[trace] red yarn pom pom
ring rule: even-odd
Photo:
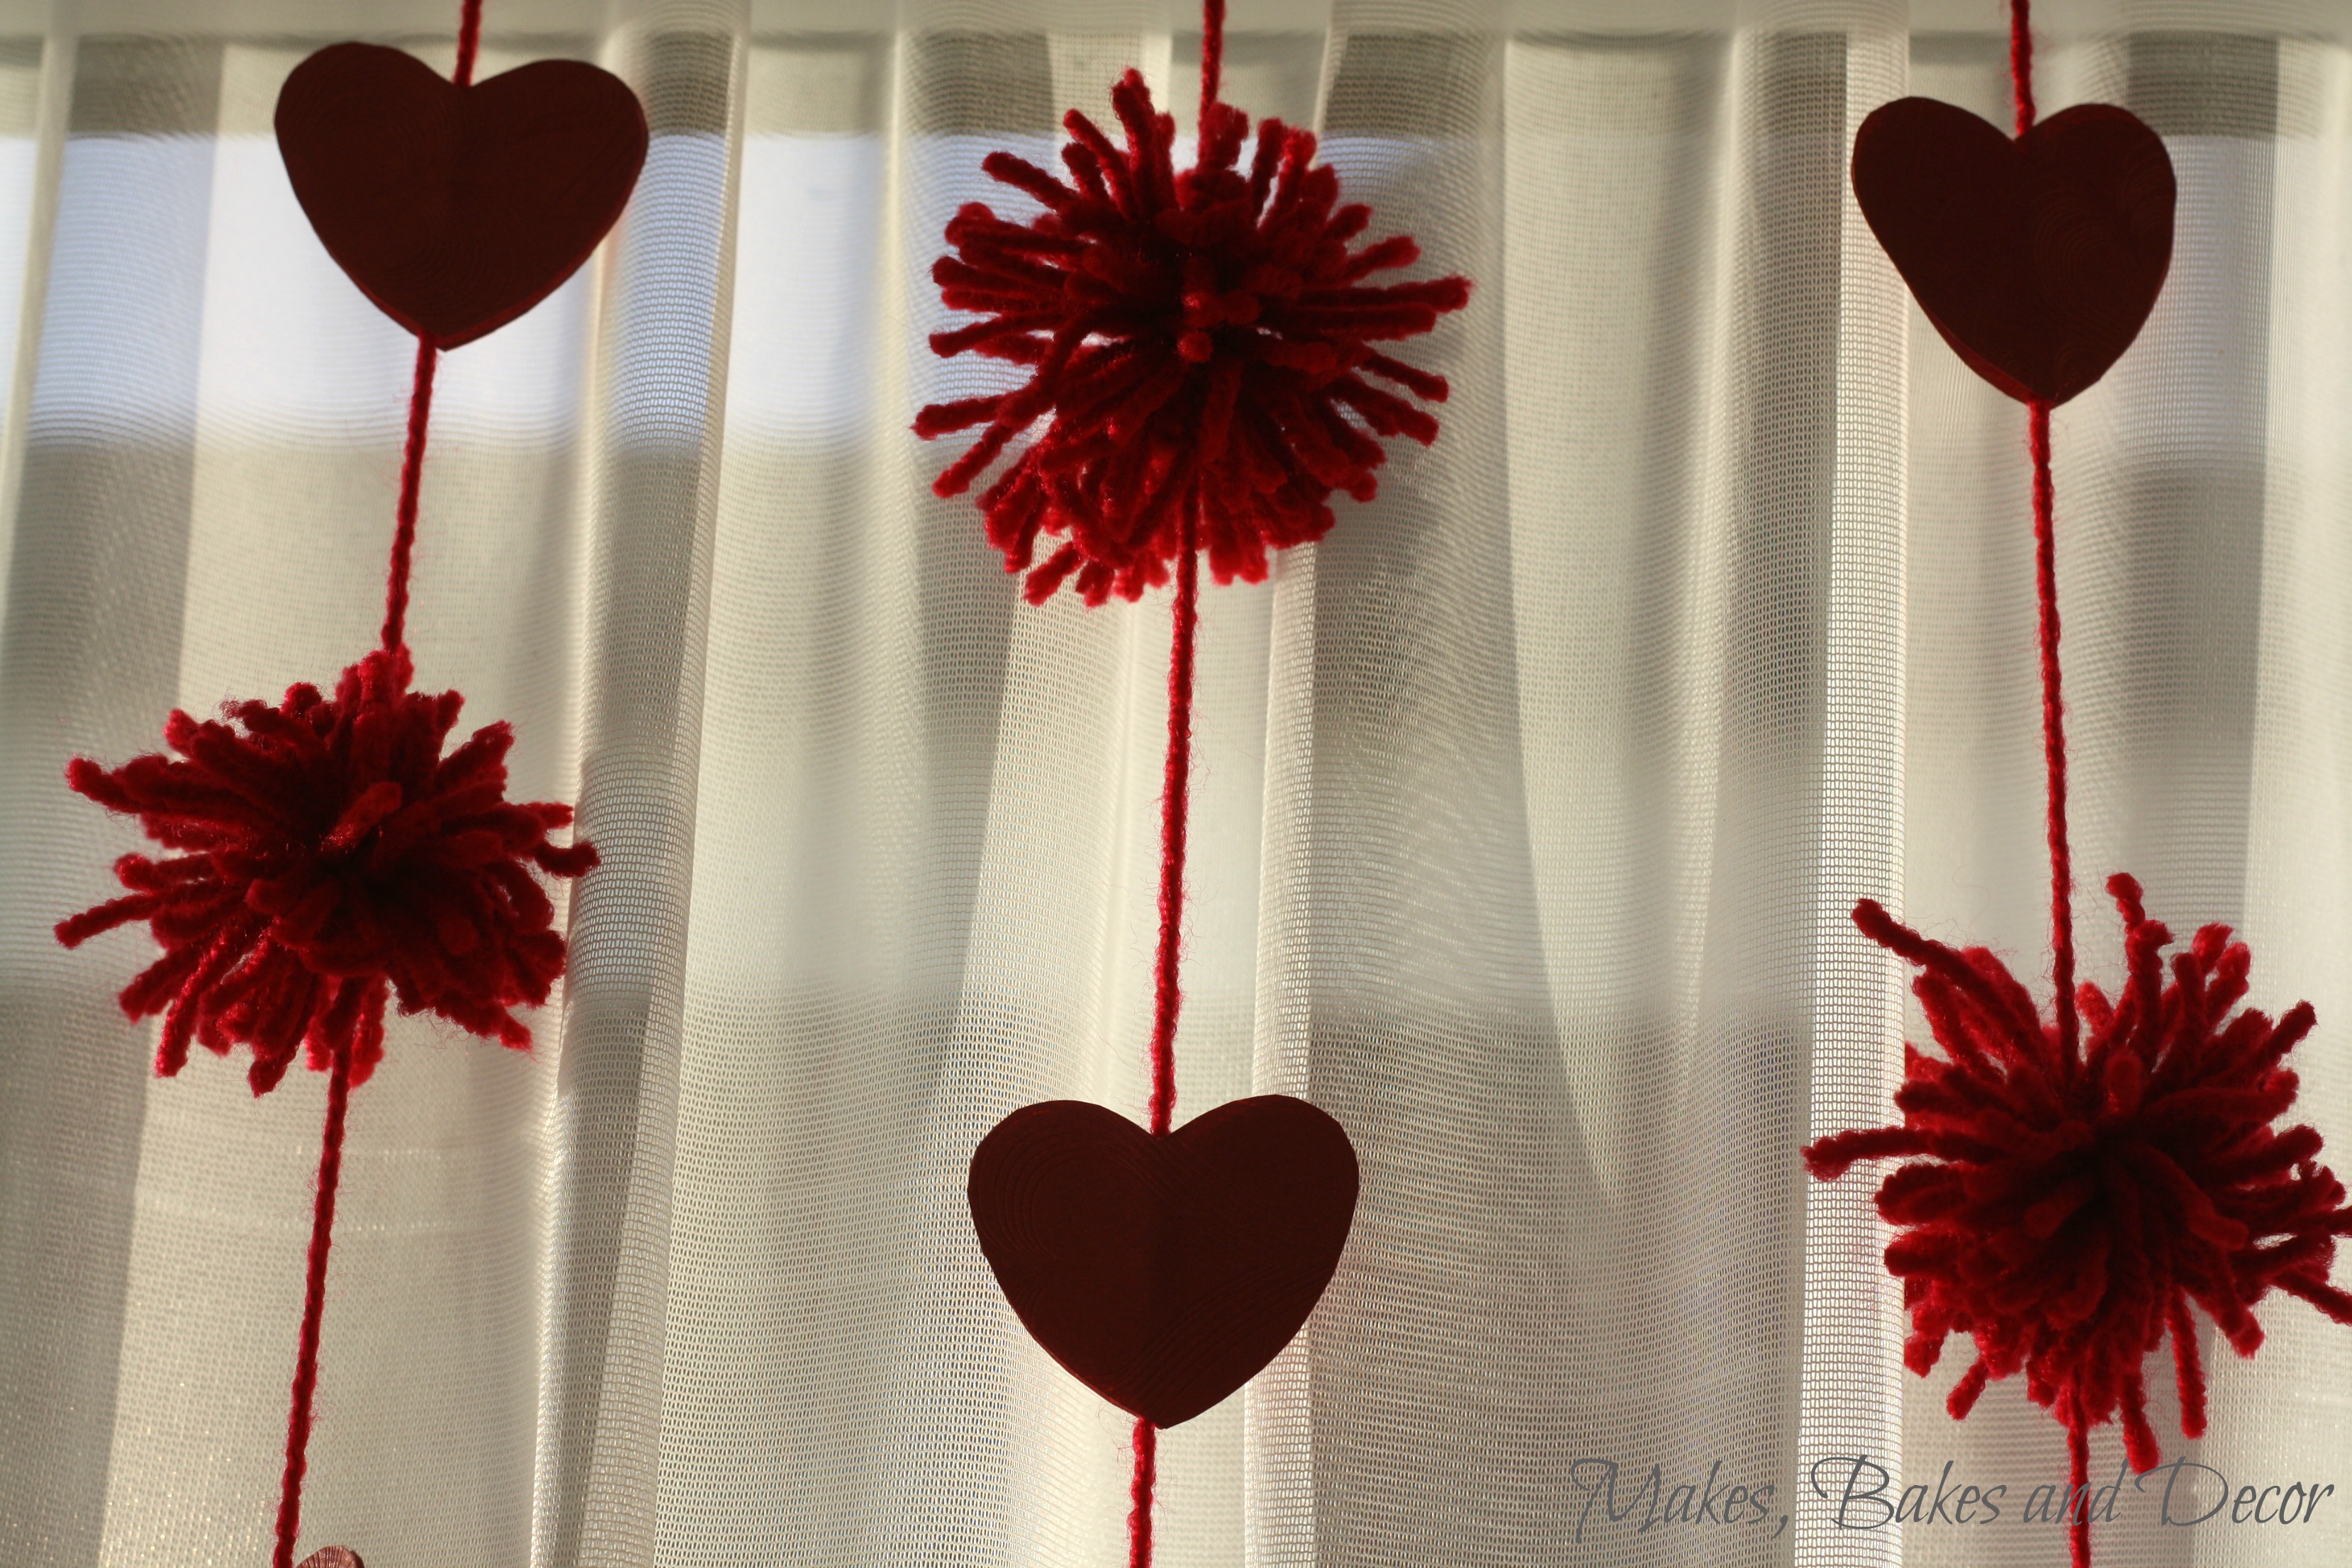
[[[120,994],[130,1017],[166,1014],[155,1069],[169,1077],[184,1064],[192,1039],[224,1056],[239,1041],[254,1049],[249,1079],[257,1096],[274,1088],[304,1042],[313,1068],[326,1068],[339,1045],[352,1047],[352,1082],[363,1082],[380,1056],[388,993],[405,1015],[427,1010],[518,1049],[531,1038],[509,1008],[543,1004],[566,959],[550,900],[526,867],[569,879],[598,863],[593,846],[551,844],[546,832],[571,823],[570,806],[504,800],[509,726],[490,724],[445,757],[442,749],[464,700],[409,692],[409,656],[376,650],[344,671],[331,700],[308,684],[294,686],[276,709],[257,700],[226,704],[224,723],[171,714],[164,738],[182,760],[151,752],[111,771],[78,757],[67,771],[71,787],[111,810],[139,817],[149,837],[182,855],[159,860],[129,854],[115,868],[129,894],[59,922],[55,934],[68,948],[120,925],[144,919],[165,953]]]
[[[2337,1237],[2352,1230],[2344,1185],[2317,1161],[2323,1140],[2306,1124],[2273,1131],[2299,1088],[2282,1060],[2315,1023],[2311,1006],[2299,1003],[2276,1022],[2252,1008],[2228,1016],[2245,994],[2250,952],[2221,925],[2206,926],[2163,975],[2168,929],[2145,916],[2137,882],[2119,875],[2107,884],[2124,916],[2128,984],[2114,1003],[2091,984],[2078,989],[2089,1044],[2075,1061],[2001,961],[1981,947],[1958,952],[1899,925],[1874,901],[1859,903],[1853,918],[1864,933],[1922,969],[1914,986],[1944,1058],[1907,1048],[1901,1125],[1830,1135],[1803,1152],[1814,1177],[1835,1180],[1857,1159],[1925,1154],[1888,1173],[1876,1194],[1879,1212],[1899,1233],[1885,1255],[1913,1319],[1905,1362],[1923,1376],[1935,1365],[1948,1333],[1970,1334],[1979,1354],[1948,1400],[1952,1415],[1965,1416],[1989,1381],[2025,1371],[2029,1395],[2076,1431],[2121,1416],[2129,1461],[2143,1471],[2160,1461],[2146,1410],[2142,1361],[2171,1334],[2185,1436],[2203,1435],[2206,1394],[2189,1303],[2200,1305],[2240,1355],[2253,1355],[2263,1335],[2251,1310],[2273,1288],[2305,1299],[2338,1321],[2352,1322],[2352,1298],[2326,1283]]]
[[[1123,153],[1080,112],[1066,115],[1068,184],[1007,152],[991,153],[982,168],[1045,207],[1026,226],[1001,219],[981,203],[963,205],[945,232],[957,255],[940,257],[932,269],[946,305],[987,318],[930,339],[941,357],[971,351],[1036,368],[1020,390],[924,407],[914,428],[927,438],[984,425],[981,439],[934,482],[942,498],[962,493],[1016,436],[1048,416],[1051,423],[981,497],[989,537],[1014,572],[1031,569],[1040,532],[1066,540],[1026,580],[1026,597],[1040,603],[1068,578],[1090,605],[1167,581],[1184,508],[1197,506],[1201,542],[1218,582],[1263,580],[1269,551],[1320,539],[1335,521],[1327,499],[1336,489],[1370,500],[1385,451],[1373,436],[1435,439],[1437,420],[1364,374],[1433,403],[1446,398],[1446,382],[1369,346],[1419,334],[1466,302],[1470,284],[1460,277],[1376,288],[1361,279],[1418,260],[1419,247],[1403,236],[1350,250],[1372,216],[1364,205],[1338,205],[1337,174],[1315,163],[1313,133],[1263,121],[1249,170],[1237,167],[1249,120],[1223,102],[1208,110],[1195,169],[1174,171],[1174,120],[1155,110],[1140,75],[1130,70],[1110,95],[1128,138]]]

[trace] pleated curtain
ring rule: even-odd
[[[2063,1434],[2011,1380],[1956,1425],[1941,1404],[1966,1355],[1912,1378],[1867,1173],[1814,1185],[1795,1154],[1814,1135],[1887,1121],[1905,1037],[1927,1039],[1900,969],[1846,919],[1874,897],[1935,938],[1991,944],[2047,993],[2025,415],[1961,365],[1914,306],[1853,205],[1845,164],[1861,118],[1908,91],[2006,117],[2007,20],[1999,0],[1234,0],[1226,97],[1318,132],[1349,193],[1477,291],[1414,355],[1453,383],[1435,447],[1396,446],[1377,496],[1260,584],[1205,595],[1178,1120],[1253,1091],[1304,1095],[1348,1127],[1364,1172],[1352,1239],[1308,1328],[1243,1394],[1161,1438],[1162,1564],[2056,1564],[2056,1527],[1837,1524],[1840,1457],[2023,1493],[2063,1475]],[[482,76],[551,55],[596,60],[636,89],[654,135],[634,205],[593,263],[525,320],[443,362],[410,620],[423,689],[462,689],[467,725],[511,720],[518,797],[575,800],[604,863],[569,896],[572,970],[526,1056],[406,1018],[352,1109],[303,1531],[388,1568],[1120,1563],[1130,1423],[1072,1380],[1020,1331],[971,1239],[963,1171],[978,1138],[1017,1105],[1063,1096],[1143,1113],[1169,605],[1024,605],[967,500],[938,500],[914,409],[1003,385],[1005,366],[933,358],[940,230],[999,146],[1049,161],[1066,107],[1097,115],[1128,65],[1180,107],[1197,94],[1198,14],[1175,0],[488,0]],[[112,996],[152,950],[137,930],[65,952],[50,925],[100,898],[136,831],[66,791],[65,763],[154,750],[164,715],[329,679],[374,637],[412,347],[335,269],[294,204],[269,128],[279,82],[311,48],[359,37],[450,63],[457,0],[18,0],[0,7],[0,1563],[13,1568],[258,1564],[270,1539],[323,1089],[301,1070],[265,1100],[209,1055],[166,1081]],[[2085,972],[2112,985],[2121,946],[2098,884],[2127,868],[2176,933],[2225,921],[2252,943],[2254,1005],[2315,1004],[2300,1110],[2352,1162],[2352,19],[2339,0],[2041,0],[2041,103],[2121,102],[2165,137],[2181,189],[2172,275],[2138,345],[2055,421],[2058,528]],[[2158,1436],[2235,1479],[2336,1485],[2306,1525],[2165,1527],[2144,1494],[2097,1533],[2102,1565],[2312,1565],[2352,1559],[2352,1333],[2273,1297],[2255,1363],[2210,1340],[2215,1435],[2185,1444],[2161,1373]],[[1776,1489],[1759,1523],[1648,1527],[1621,1511],[1650,1472]],[[2122,1462],[2113,1427],[2094,1436],[2095,1479]]]

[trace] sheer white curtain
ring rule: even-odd
[[[1844,920],[1860,895],[2044,970],[2024,417],[1942,347],[1867,235],[1843,181],[1851,132],[1878,101],[1921,90],[1999,116],[2006,48],[1997,1],[1235,0],[1227,97],[1319,130],[1350,191],[1478,291],[1416,354],[1454,382],[1439,445],[1395,451],[1379,497],[1263,584],[1207,595],[1179,1117],[1252,1090],[1306,1094],[1348,1125],[1365,1189],[1340,1274],[1301,1339],[1242,1395],[1162,1439],[1165,1564],[2054,1563],[2054,1528],[1840,1530],[1803,1478],[1826,1455],[2025,1491],[2063,1472],[2059,1429],[2006,1383],[1962,1426],[1895,1359],[1901,1327],[1864,1176],[1811,1187],[1794,1152],[1813,1133],[1884,1121],[1906,1027],[1901,977]],[[528,1058],[406,1020],[352,1111],[303,1543],[351,1542],[372,1566],[1120,1562],[1128,1427],[1021,1333],[970,1237],[963,1165],[998,1116],[1049,1095],[1141,1110],[1167,606],[1022,606],[968,503],[934,500],[911,411],[993,374],[929,357],[939,231],[996,145],[1049,156],[1063,108],[1096,110],[1125,65],[1189,105],[1198,21],[1184,0],[488,0],[482,75],[549,54],[600,60],[645,98],[655,143],[633,208],[594,264],[527,320],[445,362],[411,620],[421,679],[518,726],[518,794],[577,800],[605,863],[571,899],[573,973]],[[64,0],[0,11],[0,1562],[19,1568],[260,1562],[272,1514],[322,1089],[307,1073],[256,1103],[233,1063],[157,1081],[111,997],[148,949],[134,933],[64,953],[48,925],[97,898],[133,833],[63,789],[65,760],[152,750],[164,713],[327,678],[371,642],[388,540],[409,352],[315,245],[268,132],[278,83],[310,48],[359,36],[450,58],[457,0]],[[2258,1003],[2315,1002],[2304,1108],[2352,1162],[2352,15],[2336,0],[2041,0],[2041,100],[2124,102],[2165,135],[2181,180],[2174,273],[2141,343],[2055,429],[2080,867],[2137,871],[2177,932],[2223,919],[2252,941]],[[2098,1533],[2102,1563],[2318,1564],[2352,1548],[2352,1335],[2279,1299],[2259,1363],[2212,1353],[2216,1436],[2186,1451],[2238,1479],[2338,1486],[2307,1526],[2161,1528],[2145,1498]],[[1647,1474],[1776,1488],[1761,1524],[1650,1528],[1588,1508],[1573,1464],[1617,1459],[1621,1509]],[[2080,911],[2090,974],[2119,966],[2101,903]]]

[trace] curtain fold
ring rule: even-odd
[[[1909,1377],[1868,1173],[1813,1185],[1794,1153],[1811,1136],[1884,1121],[1918,1011],[1846,914],[1865,895],[2048,984],[2024,413],[1965,370],[1910,301],[1852,201],[1845,165],[1861,119],[1908,91],[2003,117],[2006,16],[1995,0],[1234,0],[1225,97],[1316,131],[1348,194],[1476,289],[1411,356],[1451,381],[1434,447],[1403,442],[1326,542],[1203,598],[1177,1117],[1273,1090],[1307,1096],[1347,1125],[1364,1171],[1355,1229],[1328,1296],[1296,1342],[1237,1398],[1161,1437],[1161,1564],[2051,1563],[2065,1548],[2047,1526],[1843,1528],[1807,1482],[1845,1457],[2025,1492],[2063,1473],[2062,1434],[2012,1379],[1956,1425],[1941,1401],[1968,1358]],[[443,363],[410,616],[422,688],[463,689],[467,725],[511,721],[518,798],[573,800],[604,861],[570,897],[571,973],[523,1055],[402,1018],[352,1110],[302,1547],[348,1541],[376,1568],[1123,1562],[1129,1420],[1076,1384],[1020,1331],[971,1238],[964,1165],[999,1117],[1045,1097],[1144,1107],[1169,603],[1025,605],[970,505],[929,489],[958,447],[912,436],[916,407],[1006,385],[1006,366],[932,356],[940,229],[961,203],[1025,204],[978,171],[994,147],[1050,163],[1066,108],[1102,119],[1128,65],[1191,127],[1200,18],[1162,0],[488,0],[480,75],[557,55],[615,69],[646,103],[653,145],[632,207],[592,264],[524,320]],[[111,998],[150,950],[131,932],[67,953],[49,937],[137,836],[62,786],[66,760],[153,750],[165,713],[327,680],[374,637],[412,351],[320,250],[288,188],[269,129],[278,84],[311,48],[357,36],[450,63],[457,0],[97,0],[0,10],[0,1563],[34,1568],[258,1562],[268,1547],[323,1088],[304,1072],[262,1100],[209,1055],[166,1081]],[[2298,1113],[2352,1149],[2352,19],[2330,0],[2037,5],[2042,104],[2119,101],[2164,135],[2181,182],[2173,273],[2140,343],[2055,422],[2057,504],[2084,971],[2111,984],[2121,963],[2102,881],[2130,869],[2179,936],[2221,920],[2252,942],[2255,1005],[2316,1005]],[[2187,1444],[2158,1376],[2163,1445],[2246,1480],[2352,1483],[2352,1336],[2279,1298],[2253,1363],[2208,1349],[2216,1435]],[[2352,1547],[2352,1506],[2288,1530],[2158,1524],[2146,1498],[2099,1530],[2101,1564],[2313,1564]],[[1658,1480],[1774,1489],[1749,1524],[1641,1526]]]
[[[604,856],[596,886],[573,900],[553,1166],[559,1193],[551,1227],[531,1559],[552,1563],[637,1563],[653,1559],[664,1422],[665,1361],[698,796],[702,779],[706,668],[723,438],[744,61],[742,7],[727,0],[650,1],[627,16],[603,50],[644,103],[652,141],[635,198],[605,256],[594,344],[584,521],[588,552],[578,828]]]

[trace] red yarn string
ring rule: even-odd
[[[2030,0],[2011,0],[2011,70],[2015,105],[2016,125],[2015,134],[2021,137],[2033,126],[2037,116],[2032,84],[2032,46],[2030,24]]]
[[[2067,1422],[2069,1462],[2068,1493],[2070,1500],[2069,1532],[2071,1568],[2091,1568],[2090,1530],[2092,1508],[2088,1484],[2089,1477],[2087,1428],[2079,1409],[2070,1412]]]
[[[1201,61],[1200,135],[1205,141],[1209,134],[1213,110],[1220,97],[1225,5],[1224,0],[1204,0],[1202,45]]]
[[[330,1077],[308,1260],[304,1308],[293,1384],[273,1561],[274,1568],[292,1568],[299,1530],[301,1488],[307,1466],[307,1445],[310,1431],[329,1253],[331,1246],[351,1076],[352,1044],[347,1038],[335,1046]]]
[[[1181,1001],[1180,973],[1199,584],[1199,501],[1197,498],[1180,510],[1168,693],[1168,728],[1161,804],[1161,857],[1150,1060],[1150,1131],[1157,1137],[1171,1132],[1176,1095],[1174,1044]],[[1134,1467],[1130,1489],[1129,1568],[1151,1568],[1152,1513],[1156,1470],[1156,1431],[1149,1418],[1139,1417],[1133,1432]],[[1201,120],[1204,138],[1219,97],[1225,0],[1203,0]]]
[[[1153,1489],[1156,1478],[1156,1429],[1148,1418],[1139,1416],[1133,1431],[1134,1472],[1130,1489],[1131,1507],[1129,1521],[1130,1568],[1150,1568],[1152,1558],[1152,1517]]]
[[[2073,881],[2066,810],[2066,768],[2055,553],[2050,403],[2030,401],[2028,442],[2032,464],[2038,643],[2046,780],[2045,826],[2050,859],[2053,1000],[2062,1061],[2069,1073],[2080,1067],[2079,1035],[2071,902]],[[2087,1421],[2078,1401],[2070,1400],[2065,1415],[2068,1450],[2069,1551],[2072,1568],[2092,1568]],[[2011,69],[2015,108],[2015,134],[2021,138],[2032,129],[2038,116],[2033,94],[2030,0],[2011,0]]]
[[[483,0],[461,0],[461,13],[456,61],[452,75],[453,82],[461,87],[470,85],[478,56]]]
[[[1174,1044],[1181,998],[1179,978],[1198,602],[1197,505],[1184,508],[1181,516],[1169,683],[1168,736],[1161,808],[1161,852],[1159,939],[1155,963],[1155,1008],[1150,1047],[1150,1131],[1157,1137],[1171,1132],[1176,1093]],[[1139,1418],[1134,1434],[1135,1469],[1131,1487],[1130,1568],[1150,1568],[1156,1437],[1149,1418]]]
[[[305,1477],[325,1300],[325,1289],[350,1088],[352,1042],[348,1037],[333,1043],[295,1376],[291,1386],[286,1451],[272,1568],[292,1568],[299,1534],[301,1489]],[[388,571],[382,646],[389,655],[403,649],[423,468],[438,348],[430,339],[420,334],[414,373],[394,532]],[[470,83],[478,50],[482,0],[463,0],[453,80],[461,87]]]
[[[1150,1045],[1151,1089],[1150,1103],[1150,1131],[1157,1136],[1171,1131],[1175,1100],[1174,1045],[1181,1004],[1180,966],[1198,598],[1197,510],[1187,507],[1181,516],[1169,679],[1168,735],[1161,805],[1161,861],[1159,901],[1160,923],[1155,968],[1155,1010]]]
[[[2053,999],[2062,1058],[2070,1069],[2079,1064],[2079,1026],[2074,984],[2075,959],[2071,905],[2074,886],[2067,821],[2067,781],[2054,536],[2054,503],[2049,403],[2029,401],[2029,447],[2032,460],[2039,653],[2046,782],[2045,828],[2052,871],[2051,913]],[[2032,130],[2037,117],[2032,82],[2032,53],[2029,0],[2011,0],[2011,66],[2019,137]]]
[[[2050,405],[2037,401],[2029,405],[2029,442],[2033,466],[2033,502],[2039,649],[2046,781],[2046,828],[2052,875],[2051,916],[2054,999],[2062,1057],[2070,1068],[2079,1064],[2077,1005],[2074,992],[2074,952],[2071,910],[2073,878],[2067,821],[2067,774],[2059,647],[2061,637],[2054,550],[2054,488],[2051,469]]]
[[[408,602],[412,559],[418,516],[422,474],[438,350],[430,339],[419,335],[396,514],[396,528],[391,552],[382,642],[386,653],[396,653],[404,644],[404,621]],[[461,63],[470,65],[470,58],[461,53]]]

